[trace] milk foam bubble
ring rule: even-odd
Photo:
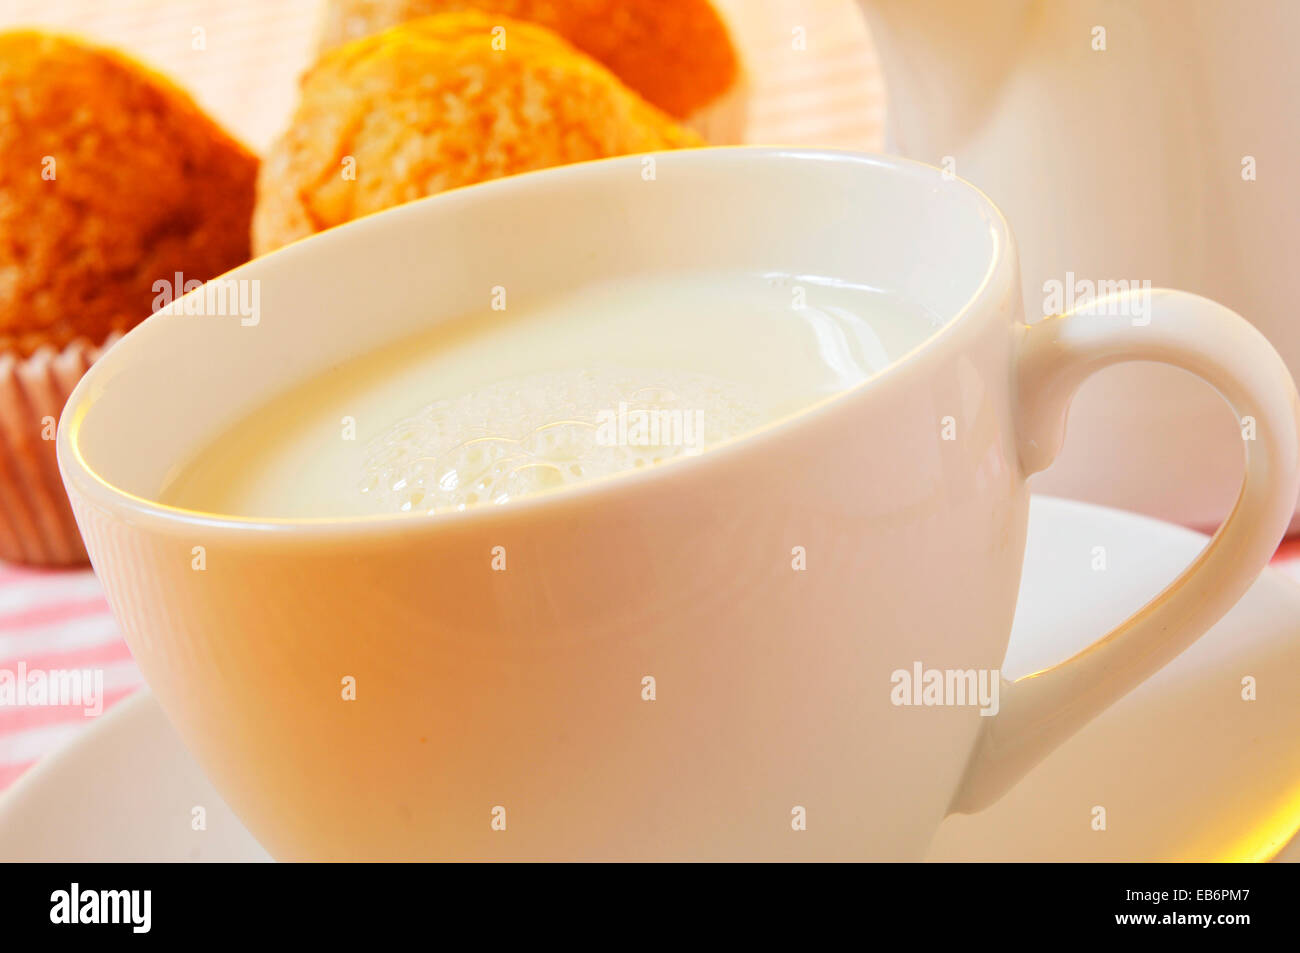
[[[695,452],[754,428],[762,419],[757,399],[737,383],[697,373],[607,367],[547,373],[505,380],[454,398],[436,401],[391,426],[367,445],[359,488],[377,510],[397,512],[434,512],[463,509],[477,503],[502,503],[523,496],[650,465]]]

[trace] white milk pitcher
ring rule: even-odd
[[[1025,304],[1031,317],[1076,309],[1090,297],[1140,287],[1181,287],[1222,302],[1256,324],[1296,373],[1300,370],[1300,269],[1296,262],[1300,184],[1300,4],[1293,0],[1142,0],[861,0],[883,65],[889,97],[888,149],[949,170],[981,187],[1006,213],[1020,242]],[[1240,485],[1247,420],[1241,429],[1216,394],[1185,371],[1157,365],[1126,365],[1105,370],[1080,391],[1070,417],[1070,437],[1056,465],[1032,484],[1035,490],[1092,500],[1203,528],[1214,527],[1228,514]],[[1134,315],[1134,335],[1142,332],[1141,315]]]

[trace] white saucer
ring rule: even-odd
[[[931,860],[1175,860],[1300,859],[1300,842],[1285,846],[1300,826],[1300,597],[1300,587],[1270,569],[1226,619],[1181,657],[1066,744],[993,808],[978,815],[950,818],[942,825],[931,851]],[[181,745],[151,696],[144,692],[119,706],[72,744],[28,772],[0,801],[0,860],[267,860],[267,855],[223,804]],[[1198,553],[1205,536],[1119,511],[1039,497],[1032,506],[1024,580],[1005,673],[1011,677],[1035,670],[1086,645],[1166,585]],[[1241,681],[1247,674],[1256,678],[1258,701],[1241,700]],[[206,830],[191,830],[195,806],[206,808]],[[1095,806],[1106,808],[1106,830],[1092,830]],[[1106,569],[1092,569],[1098,546],[1105,548]]]

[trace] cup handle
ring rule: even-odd
[[[1000,711],[985,722],[950,811],[969,814],[991,805],[1053,749],[1191,645],[1239,600],[1271,558],[1291,519],[1300,489],[1300,404],[1287,366],[1260,332],[1228,308],[1190,293],[1167,290],[1135,290],[1092,302],[1087,308],[1019,327],[1015,362],[1018,453],[1025,476],[1048,467],[1062,445],[1069,403],[1081,383],[1100,368],[1123,361],[1158,361],[1194,372],[1222,394],[1242,424],[1247,473],[1233,511],[1195,561],[1159,595],[1107,635],[1065,661],[1001,686]]]

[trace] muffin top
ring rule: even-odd
[[[738,79],[739,63],[726,26],[709,0],[329,0],[321,43],[327,49],[417,17],[439,13],[478,10],[498,19],[504,17],[531,22],[550,29],[605,66],[641,96],[673,117],[685,118],[722,96]]]
[[[259,253],[351,219],[444,190],[525,171],[608,156],[703,144],[701,140],[621,84],[610,72],[545,28],[471,11],[416,19],[329,51],[303,78],[299,106],[287,131],[274,145],[261,167],[253,226],[253,249]]]
[[[208,279],[246,261],[257,158],[222,130],[183,91],[127,57],[67,37],[26,30],[0,33],[0,350],[26,355],[46,344],[58,348],[82,337],[97,345],[113,332],[127,329],[151,314],[155,281]]]

